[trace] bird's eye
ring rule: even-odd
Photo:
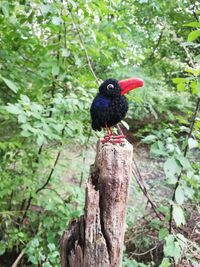
[[[113,84],[109,84],[108,86],[107,84],[107,89],[109,90],[114,88],[114,85]]]

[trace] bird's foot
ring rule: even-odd
[[[115,144],[119,143],[123,143],[125,138],[125,136],[123,135],[113,136],[113,135],[111,136],[107,135],[109,136],[104,136],[104,139],[102,140],[101,141],[102,144],[109,143]]]

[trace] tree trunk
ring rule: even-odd
[[[132,145],[125,140],[123,144],[115,144],[107,143],[102,145],[99,141],[97,145],[97,153],[95,163],[91,167],[90,177],[89,178],[86,187],[85,214],[81,218],[76,221],[71,222],[69,229],[64,234],[61,240],[61,267],[120,267],[122,259],[123,246],[125,227],[125,217],[131,173],[132,155]]]

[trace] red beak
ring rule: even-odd
[[[136,78],[132,78],[128,79],[119,81],[118,82],[122,90],[121,91],[121,95],[123,95],[130,91],[139,87],[142,87],[144,85],[144,81],[142,79]]]

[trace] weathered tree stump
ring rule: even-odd
[[[131,174],[132,152],[132,145],[126,141],[122,144],[113,145],[109,143],[102,145],[99,141],[97,145],[97,153],[95,163],[91,167],[91,172],[86,187],[85,214],[79,220],[71,222],[69,228],[64,234],[61,240],[61,267],[117,267],[121,266],[125,226],[125,217]]]

